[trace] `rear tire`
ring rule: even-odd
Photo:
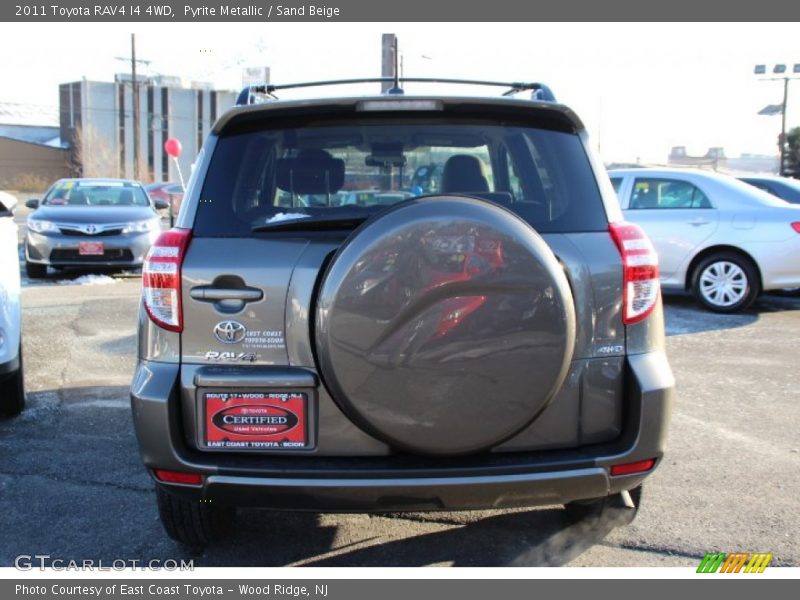
[[[735,252],[719,252],[705,258],[695,268],[692,277],[692,292],[700,303],[706,308],[714,312],[727,314],[744,310],[751,306],[760,293],[760,288],[758,271],[751,260]]]
[[[602,498],[576,501],[565,505],[565,515],[570,522],[589,522],[601,519],[619,521],[618,525],[626,525],[631,523],[638,513],[641,503],[643,483],[628,491],[636,508],[629,508],[624,503],[621,494],[615,494]]]
[[[25,404],[24,377],[22,359],[22,352],[20,347],[20,353],[19,358],[20,362],[19,369],[14,373],[8,376],[0,382],[0,417],[12,417],[21,413],[24,408]]]
[[[47,265],[40,264],[31,262],[26,260],[25,264],[27,276],[31,279],[38,279],[45,278],[47,274]]]
[[[186,500],[173,495],[157,484],[156,489],[157,501],[160,519],[167,534],[174,540],[182,544],[192,547],[203,547],[222,539],[231,529],[235,521],[235,508],[223,506],[216,506],[195,501]]]

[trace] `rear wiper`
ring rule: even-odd
[[[326,216],[304,217],[293,219],[287,219],[274,222],[252,226],[252,232],[273,231],[291,231],[312,230],[316,231],[329,230],[354,229],[368,219],[369,215],[351,215],[349,216]]]

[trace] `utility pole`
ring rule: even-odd
[[[783,81],[784,85],[782,107],[782,122],[780,138],[779,142],[780,146],[780,160],[779,175],[785,175],[786,165],[786,118],[788,95],[788,89],[789,77],[784,77]]]
[[[779,174],[783,176],[788,175],[786,168],[786,158],[787,154],[786,141],[786,118],[788,99],[788,87],[790,79],[796,79],[800,78],[800,63],[795,63],[792,70],[793,75],[788,75],[786,65],[782,64],[775,64],[771,72],[778,77],[767,77],[760,80],[783,80],[783,98],[780,106],[781,118],[781,132],[778,139],[780,167],[779,168]],[[771,115],[776,114],[778,106],[770,105],[758,113],[760,114]],[[767,71],[766,65],[756,65],[754,71],[755,75],[760,76],[766,75]]]
[[[396,60],[397,46],[397,39],[395,34],[389,33],[382,34],[382,44],[381,61],[382,65],[381,72],[381,77],[386,78],[391,78],[395,77],[397,66]],[[381,93],[385,93],[394,86],[389,82],[381,82]]]
[[[136,59],[135,34],[131,34],[131,53],[130,57],[114,57],[118,60],[126,62],[130,62],[132,107],[133,141],[133,174],[135,179],[139,178],[140,139],[141,135],[140,126],[141,122],[139,90],[140,89],[139,82],[137,78],[137,64],[149,65],[151,60]],[[121,80],[118,83],[122,86],[127,85],[127,81]],[[122,168],[124,175],[125,164]]]
[[[137,181],[139,178],[140,133],[140,108],[139,87],[137,78],[136,67],[135,34],[131,33],[131,63],[132,85],[133,107],[132,119],[133,123],[133,176]]]

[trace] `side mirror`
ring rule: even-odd
[[[157,211],[158,210],[164,210],[169,208],[170,207],[170,203],[166,200],[159,198],[154,200],[154,205]]]
[[[0,192],[0,213],[5,212],[12,213],[13,210],[17,203],[17,198],[9,193],[4,192]]]
[[[26,207],[34,210],[38,208],[40,204],[40,200],[36,199],[30,199],[25,202]]]

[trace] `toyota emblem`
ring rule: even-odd
[[[214,328],[214,336],[221,342],[227,344],[235,344],[240,342],[244,339],[247,330],[244,325],[236,321],[228,320],[218,323]]]

